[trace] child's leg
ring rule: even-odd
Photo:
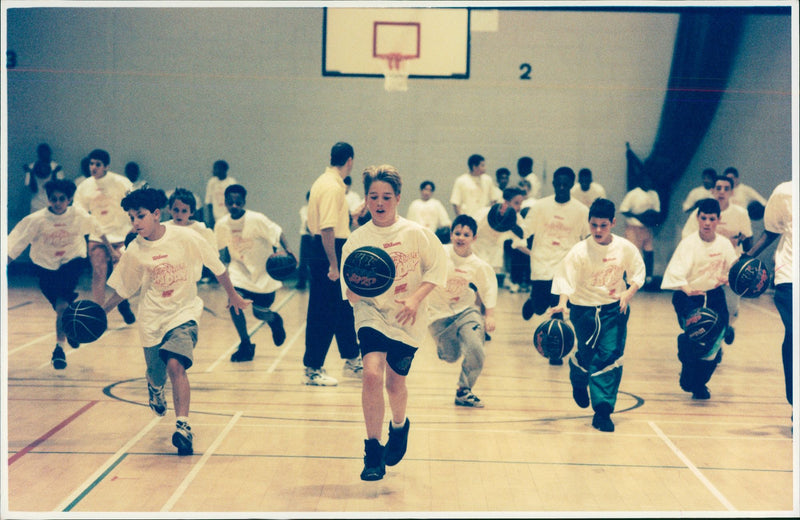
[[[62,345],[68,340],[62,326],[62,317],[64,312],[70,303],[60,298],[56,302],[55,306],[56,316],[56,328],[57,344]]]
[[[190,385],[186,371],[182,363],[176,358],[170,357],[166,364],[166,369],[171,382],[174,408],[177,417],[188,417],[190,404]]]
[[[484,344],[484,329],[482,324],[471,321],[463,323],[459,329],[459,342],[461,346],[461,353],[463,354],[462,369],[459,377],[458,386],[459,389],[472,389],[483,369],[485,357]]]
[[[250,340],[249,335],[247,329],[247,325],[245,316],[243,311],[238,311],[231,307],[229,310],[235,329],[240,338],[241,343],[245,345],[250,345]]]
[[[92,298],[96,303],[103,304],[105,300],[106,283],[108,274],[108,265],[110,258],[109,252],[103,244],[98,242],[89,241],[89,256],[92,269]]]
[[[405,424],[406,419],[406,413],[408,394],[406,383],[406,376],[396,373],[391,367],[387,367],[386,374],[386,388],[392,416],[392,423],[399,425]]]
[[[366,425],[367,438],[380,440],[383,419],[385,412],[385,406],[383,394],[384,374],[386,370],[386,352],[369,352],[363,356],[362,399],[362,410]]]

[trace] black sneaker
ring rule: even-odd
[[[732,344],[735,338],[735,331],[733,327],[729,325],[726,329],[724,336],[724,342],[729,345]]]
[[[129,325],[133,324],[136,320],[136,319],[131,309],[130,304],[128,300],[124,300],[119,304],[118,304],[117,308],[122,316],[125,323]]]
[[[534,313],[534,301],[530,298],[528,298],[523,305],[522,310],[522,315],[525,321],[530,320]]]
[[[613,432],[615,428],[614,424],[610,418],[610,414],[606,412],[597,410],[595,413],[592,422],[592,426],[596,429],[603,432]]]
[[[693,392],[692,399],[699,400],[706,400],[710,399],[710,393],[707,387],[705,385],[701,388],[697,389]]]
[[[193,435],[191,431],[191,428],[187,422],[183,421],[176,421],[176,430],[173,434],[172,439],[172,443],[178,450],[178,455],[189,455],[193,454]]]
[[[266,320],[272,331],[273,340],[276,346],[281,346],[284,342],[286,338],[286,333],[283,324],[283,320],[279,314],[275,312],[271,312],[269,317],[270,318]]]
[[[67,336],[67,342],[71,348],[76,349],[80,347],[80,343],[76,340]]]
[[[364,468],[361,473],[360,478],[365,481],[374,481],[382,479],[385,474],[384,453],[384,448],[377,439],[368,439],[364,441],[365,443]]]
[[[246,362],[251,361],[254,357],[255,344],[247,344],[241,343],[238,348],[238,350],[231,355],[230,360],[232,362]]]
[[[572,382],[572,392],[573,398],[577,405],[582,408],[587,408],[590,404],[590,397],[586,386],[577,386]]]
[[[408,435],[411,421],[407,418],[402,428],[394,429],[390,421],[388,432],[388,440],[385,448],[384,459],[386,465],[393,466],[397,464],[402,460],[407,448]]]
[[[65,354],[61,346],[57,345],[52,353],[51,362],[54,368],[58,370],[66,369],[67,363],[65,358]]]

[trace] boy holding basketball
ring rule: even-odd
[[[438,357],[452,364],[463,355],[462,368],[454,401],[457,406],[482,408],[485,404],[471,392],[484,366],[485,354],[484,350],[485,334],[495,330],[494,309],[496,305],[498,288],[495,270],[485,261],[472,252],[472,247],[476,240],[478,226],[475,220],[467,215],[458,215],[453,222],[450,243],[444,246],[447,257],[447,281],[445,286],[435,288],[429,299],[429,330],[436,342]],[[476,302],[476,292],[485,310],[483,316]]]
[[[253,302],[253,311],[258,318],[267,322],[271,329],[273,340],[276,346],[282,345],[286,336],[281,315],[268,309],[275,300],[275,292],[284,284],[268,275],[266,268],[266,260],[274,251],[278,243],[289,253],[287,242],[280,226],[261,213],[245,209],[247,190],[241,185],[235,184],[225,188],[225,204],[228,214],[219,219],[214,230],[220,251],[226,249],[230,258],[229,271],[232,282],[237,292]],[[251,343],[244,314],[231,309],[231,319],[240,338],[238,350],[231,355],[231,362],[242,362],[251,361],[254,356],[255,345]]]
[[[559,303],[550,310],[551,315],[565,312],[569,308],[577,342],[577,351],[569,357],[570,377],[574,400],[583,409],[591,404],[594,411],[592,426],[600,431],[613,432],[615,428],[610,416],[614,409],[622,374],[622,359],[626,340],[630,301],[645,281],[645,264],[636,246],[628,240],[611,232],[616,223],[614,202],[599,197],[590,205],[588,221],[591,235],[571,248],[564,259],[562,268],[553,280],[553,292],[559,295]]]
[[[100,233],[96,220],[81,208],[70,206],[76,189],[72,180],[55,179],[44,184],[44,189],[47,195],[48,207],[38,210],[23,218],[8,235],[8,259],[9,263],[19,256],[30,245],[30,257],[39,281],[40,289],[56,312],[56,345],[50,361],[55,369],[64,369],[67,365],[63,345],[67,342],[75,349],[80,345],[67,337],[62,327],[61,318],[67,306],[77,298],[76,288],[81,274],[84,270],[87,256],[85,234],[95,234],[107,244],[106,236]]]
[[[721,334],[700,348],[683,332],[677,337],[678,357],[682,365],[679,383],[682,390],[692,393],[693,399],[710,399],[710,392],[706,386],[722,356],[721,345],[729,320],[729,313],[723,288],[727,281],[729,269],[738,258],[730,239],[716,233],[720,220],[721,207],[717,200],[709,198],[698,202],[694,218],[697,222],[698,231],[683,238],[674,252],[665,271],[661,286],[665,290],[673,290],[672,302],[680,326],[685,329],[687,316],[696,309],[703,307],[713,310],[721,323]],[[702,356],[698,357],[697,350],[703,352]]]
[[[191,454],[193,437],[188,421],[190,398],[190,386],[186,371],[193,365],[193,350],[197,341],[198,323],[204,304],[197,294],[197,283],[201,276],[203,264],[208,266],[228,295],[230,307],[239,313],[250,303],[235,291],[229,276],[216,251],[198,233],[180,226],[166,226],[160,222],[162,208],[168,203],[164,191],[143,187],[125,196],[120,204],[128,214],[138,236],[131,242],[108,281],[108,285],[115,291],[102,307],[107,311],[123,300],[141,291],[138,312],[140,316],[140,336],[144,351],[150,408],[161,417],[168,410],[163,388],[168,374],[172,386],[173,402],[177,419],[172,441],[180,455]]]
[[[367,432],[362,480],[380,480],[385,473],[385,465],[393,466],[399,463],[406,451],[410,422],[406,417],[407,397],[406,379],[416,351],[426,335],[426,324],[423,315],[418,314],[425,298],[435,287],[444,285],[447,273],[446,255],[441,243],[431,231],[398,215],[397,208],[399,203],[402,183],[400,175],[393,166],[384,165],[365,170],[363,175],[367,206],[372,217],[371,221],[353,231],[342,249],[342,266],[353,251],[364,246],[376,246],[386,251],[395,263],[395,281],[387,291],[375,297],[360,297],[343,285],[342,296],[353,305],[354,320],[363,361],[362,406]],[[381,429],[385,411],[384,384],[387,391],[392,414],[386,447],[380,444]]]

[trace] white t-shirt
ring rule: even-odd
[[[572,199],[562,204],[556,202],[554,194],[537,201],[528,212],[523,222],[524,241],[530,236],[534,235],[531,251],[531,280],[552,280],[558,266],[572,247],[589,234],[588,215],[588,208],[582,203]],[[513,245],[520,244],[516,240]]]
[[[636,246],[625,238],[612,234],[612,241],[607,245],[598,244],[592,237],[583,240],[574,245],[564,259],[563,268],[554,278],[551,293],[556,294],[564,294],[569,296],[570,302],[576,305],[589,306],[605,305],[619,300],[619,294],[626,290],[629,284],[635,283],[640,288],[644,283],[646,274],[644,262],[641,254]]]
[[[472,252],[487,263],[498,272],[502,271],[503,265],[504,252],[503,245],[506,240],[513,240],[517,238],[511,231],[503,232],[499,232],[490,227],[488,220],[488,214],[492,207],[487,207],[479,210],[474,217],[477,224],[477,230],[476,239],[472,246]],[[522,226],[523,220],[519,213],[517,213],[517,224]]]
[[[431,231],[398,215],[398,220],[389,227],[377,227],[371,220],[353,232],[343,246],[342,265],[353,250],[368,245],[382,248],[390,255],[395,265],[395,281],[388,291],[376,297],[363,297],[354,306],[354,316],[355,328],[369,327],[377,330],[387,337],[417,348],[421,345],[427,333],[427,305],[424,299],[417,311],[415,323],[400,324],[395,317],[402,307],[398,300],[404,300],[413,294],[423,282],[430,282],[437,286],[445,286],[447,274],[447,258],[441,242]],[[342,297],[346,298],[346,284],[342,283]]]
[[[492,204],[494,183],[488,175],[484,174],[476,177],[468,172],[459,176],[454,183],[450,200],[451,204],[457,205],[461,213],[473,216],[477,210]]]
[[[226,188],[237,183],[235,178],[228,176],[222,180],[213,175],[208,181],[206,187],[204,204],[208,205],[212,205],[213,216],[215,221],[220,219],[229,213],[225,204],[224,193]]]
[[[746,209],[750,202],[757,201],[763,205],[766,205],[767,200],[752,187],[743,183],[739,183],[734,189],[733,195],[731,196],[730,203],[740,206]]]
[[[767,231],[781,234],[775,253],[775,265],[774,284],[792,283],[794,278],[793,263],[792,233],[793,229],[792,208],[793,185],[790,181],[779,184],[774,190],[766,204],[764,215],[764,226]]]
[[[184,226],[180,226],[171,219],[163,222],[164,225],[181,227],[185,227],[193,230],[199,233],[214,250],[218,250],[219,249],[216,244],[216,238],[213,230],[206,227],[206,225],[202,222],[194,220],[190,220],[188,225]]]
[[[458,314],[470,307],[477,307],[475,291],[469,287],[471,283],[475,286],[483,304],[488,310],[496,307],[498,289],[496,276],[492,267],[473,253],[466,257],[459,256],[454,250],[452,243],[444,246],[448,265],[446,286],[437,286],[426,300],[429,306],[429,321],[433,321]]]
[[[426,201],[419,199],[412,201],[407,214],[407,218],[422,225],[430,230],[435,232],[439,227],[450,226],[451,222],[448,214],[444,206],[438,199],[431,198]]]
[[[712,190],[707,189],[702,185],[692,189],[688,194],[682,205],[682,210],[685,212],[690,210],[697,202],[706,198],[713,198]]]
[[[655,190],[644,190],[638,187],[627,193],[620,205],[619,213],[631,212],[635,214],[641,214],[648,210],[660,211],[660,200],[658,194]],[[627,225],[641,227],[645,227],[643,223],[634,217],[626,217],[626,221]]]
[[[726,279],[730,268],[739,256],[735,251],[729,239],[717,233],[713,242],[706,242],[701,239],[698,232],[681,239],[668,264],[663,277],[661,288],[667,290],[676,290],[686,286],[689,291],[709,291],[717,286]]]
[[[308,205],[306,204],[300,208],[299,213],[301,225],[300,223],[300,235],[310,235],[310,231],[308,228]]]
[[[729,238],[736,251],[740,254],[743,250],[741,245],[738,244],[738,238],[741,234],[744,238],[753,237],[751,222],[746,210],[739,206],[729,204],[728,208],[721,212],[719,222],[716,229],[716,234]],[[682,231],[682,238],[699,231],[699,225],[697,219],[698,210],[696,208],[690,215]]]
[[[203,264],[207,266],[216,276],[225,273],[225,267],[220,260],[218,251],[214,250],[199,234],[191,229],[175,225],[166,227],[164,235],[157,240],[149,241],[139,236],[129,244],[108,280],[108,285],[124,298],[130,298],[141,289],[137,313],[142,346],[154,346],[159,344],[168,331],[190,320],[199,321],[203,308],[203,302],[197,293],[197,283],[201,277]]]
[[[56,215],[46,208],[37,211],[23,218],[8,235],[8,256],[13,260],[23,253],[28,244],[31,244],[30,258],[33,263],[48,270],[56,270],[62,265],[75,258],[85,258],[87,254],[85,235],[97,232],[97,221],[81,208],[69,206],[64,214]]]
[[[244,214],[240,219],[234,220],[228,214],[216,223],[214,230],[219,250],[228,247],[231,260],[228,270],[232,283],[235,287],[258,293],[271,293],[282,287],[283,283],[270,277],[266,270],[266,260],[280,244],[280,239],[282,228],[263,214],[255,211],[245,210]]]
[[[588,190],[584,192],[580,185],[576,183],[571,189],[571,197],[581,202],[588,207],[598,198],[606,198],[606,191],[603,186],[596,182],[591,182]]]
[[[105,234],[109,242],[114,243],[123,242],[127,234],[132,228],[128,213],[122,209],[120,203],[132,187],[130,180],[121,175],[109,171],[101,178],[89,177],[77,187],[73,200],[75,205],[80,207],[95,217],[99,226],[99,233],[90,235],[90,241],[100,241],[100,235]]]

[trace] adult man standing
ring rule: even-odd
[[[308,228],[313,238],[309,262],[310,274],[310,285],[306,331],[306,347],[303,361],[305,368],[304,384],[316,386],[336,386],[338,381],[326,373],[323,367],[331,341],[335,335],[341,357],[346,360],[343,369],[344,376],[360,378],[363,369],[357,343],[352,305],[342,297],[339,275],[342,247],[350,233],[350,213],[346,198],[346,186],[343,179],[350,174],[353,166],[354,151],[350,143],[338,142],[331,148],[330,165],[311,187],[308,204]]]
[[[476,211],[490,205],[493,201],[494,185],[490,177],[485,175],[486,167],[484,157],[478,154],[473,154],[468,159],[469,172],[461,175],[455,181],[450,199],[455,215],[465,214],[473,216]]]

